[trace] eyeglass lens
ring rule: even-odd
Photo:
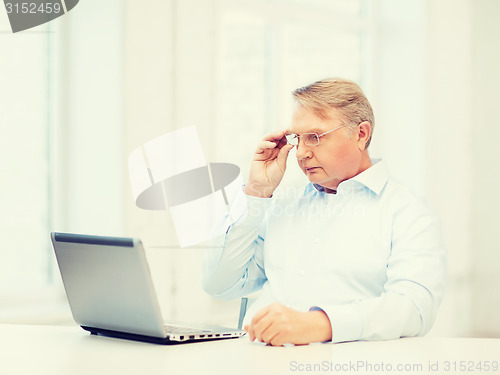
[[[298,144],[299,139],[297,135],[295,134],[286,134],[285,136],[287,140],[288,143],[294,146],[297,146]]]
[[[288,143],[294,146],[297,146],[299,142],[299,138],[302,138],[305,144],[307,145],[314,146],[319,144],[319,138],[317,134],[315,133],[305,133],[300,136],[296,134],[287,134],[286,137]]]

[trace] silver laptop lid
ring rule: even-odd
[[[51,233],[52,242],[68,299],[75,322],[79,325],[104,329],[165,338],[166,334],[150,273],[141,241],[137,239],[95,236],[63,233]]]

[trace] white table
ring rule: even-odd
[[[329,374],[345,373],[378,374],[390,373],[398,374],[491,374],[500,375],[500,371],[484,371],[488,361],[500,361],[500,339],[434,338],[411,338],[374,342],[359,342],[336,344],[319,344],[291,347],[272,347],[250,342],[247,338],[170,346],[164,346],[90,335],[76,326],[46,326],[0,325],[0,375],[24,374],[50,375],[104,374],[108,375],[147,374],[308,374],[316,373]],[[482,366],[483,371],[466,371],[471,364]]]

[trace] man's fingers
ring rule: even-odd
[[[247,325],[245,329],[248,327],[247,333],[248,332],[249,333],[251,342],[252,340],[253,342],[255,338],[259,339],[258,333],[261,333],[256,331],[256,328],[258,324],[261,320],[263,318],[267,315],[269,309],[265,308],[260,310],[254,315],[254,316],[249,326]]]
[[[275,142],[267,141],[264,141],[260,142],[255,152],[257,154],[259,154],[263,152],[268,149],[272,149],[276,147],[277,143]]]
[[[281,151],[287,144],[285,134],[286,130],[280,130],[266,135],[256,148],[252,158],[252,162],[250,166],[249,179],[245,191],[246,194],[258,197],[270,197],[281,181],[286,167],[285,161],[286,157],[279,164],[277,159]]]
[[[263,317],[267,315],[269,311],[268,307],[265,307],[257,312],[252,319],[251,324],[252,325],[254,325],[258,323]]]
[[[267,341],[267,343],[273,346],[281,346],[283,345],[281,336],[279,331],[277,331],[275,335]]]
[[[275,131],[266,135],[262,140],[265,141],[278,141],[282,140],[287,132],[286,128],[281,130]]]
[[[271,336],[272,337],[274,336],[273,332],[271,328],[273,322],[272,319],[269,319],[265,317],[261,319],[255,324],[253,324],[255,338],[262,342],[269,342],[265,340],[266,334],[267,331],[267,336]]]
[[[262,332],[260,341],[269,344],[273,345],[273,340],[274,342],[280,332],[275,328],[273,324],[271,324]]]
[[[280,170],[281,174],[284,174],[286,167],[287,159],[290,151],[294,146],[290,145],[286,145],[282,147],[277,156],[276,159],[274,159],[276,163],[279,170]]]
[[[288,144],[284,146],[283,146],[280,151],[277,158],[278,160],[278,162],[286,162],[288,155],[291,149],[295,146]]]
[[[245,324],[244,329],[249,335],[249,340],[253,342],[255,338],[253,331],[253,328],[251,326],[247,325],[246,326]]]

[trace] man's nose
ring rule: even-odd
[[[312,151],[310,150],[310,146],[308,146],[301,140],[300,139],[296,147],[296,157],[298,160],[302,160],[308,158],[310,158],[312,155]]]

